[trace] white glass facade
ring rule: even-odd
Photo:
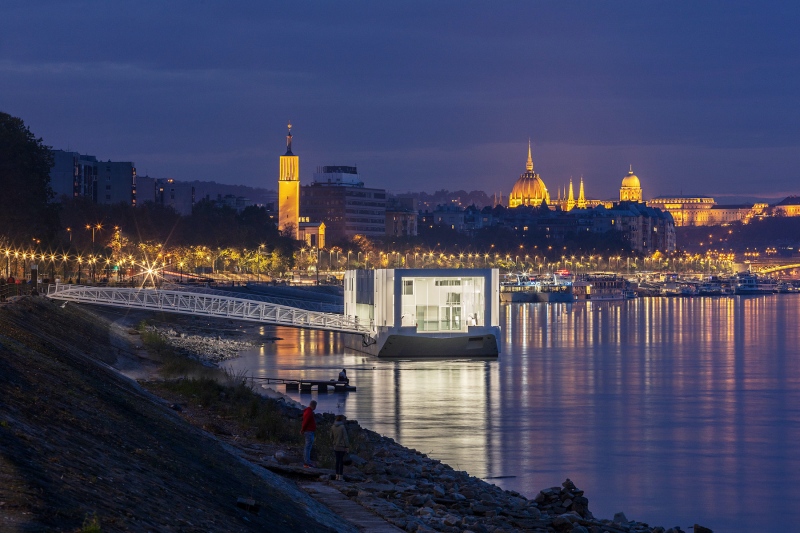
[[[418,331],[432,332],[437,331],[457,331],[466,332],[469,326],[483,326],[485,321],[484,313],[485,305],[485,283],[483,277],[414,277],[403,279],[401,307],[402,317],[402,326],[416,326]]]

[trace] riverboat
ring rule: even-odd
[[[505,281],[501,282],[500,289],[500,301],[507,303],[537,303],[570,302],[574,301],[572,280],[554,275],[553,279],[531,277],[525,274],[513,274],[506,277]]]
[[[344,338],[345,347],[380,357],[497,357],[500,351],[499,303],[500,295],[499,273],[497,269],[376,269],[372,270],[348,270],[344,278],[344,314],[356,318],[359,323],[368,326],[368,332],[360,335],[346,334]]]
[[[588,294],[588,299],[594,301],[623,300],[636,297],[636,293],[630,289],[628,282],[622,277],[612,273],[596,273],[587,275],[584,279],[590,286]]]
[[[734,282],[734,288],[735,294],[740,295],[763,294],[771,294],[776,292],[776,285],[775,281],[769,278],[760,278],[754,274],[747,272],[737,273]]]

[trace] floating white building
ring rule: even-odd
[[[474,356],[479,357],[496,357],[499,353],[499,274],[497,269],[378,269],[346,271],[344,281],[344,314],[357,318],[360,324],[370,326],[370,335],[346,335],[345,345],[349,348],[381,357],[423,356],[432,357]]]

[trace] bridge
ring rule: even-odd
[[[47,295],[51,299],[132,309],[140,309],[248,321],[262,324],[286,326],[365,335],[370,334],[371,328],[358,323],[356,319],[335,313],[308,310],[274,303],[200,292],[187,292],[176,290],[163,290],[152,288],[130,288],[102,287],[56,284],[48,286]]]
[[[759,273],[764,274],[768,274],[777,272],[785,270],[789,270],[800,269],[800,263],[791,263],[793,264],[771,265],[763,265],[750,269]]]

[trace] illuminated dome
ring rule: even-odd
[[[633,172],[631,166],[629,171],[625,177],[623,178],[621,186],[629,188],[639,188],[641,187],[639,179]]]
[[[626,176],[623,178],[620,190],[620,201],[642,202],[642,191],[639,178],[632,172],[632,164]]]
[[[548,201],[549,197],[547,190],[540,176],[535,174],[526,172],[518,179],[513,188],[509,199],[511,208],[520,205],[532,205],[539,206],[543,200]]]
[[[529,143],[528,158],[526,166],[526,172],[522,174],[516,182],[509,197],[509,207],[516,207],[522,205],[528,205],[539,206],[544,201],[549,204],[550,200],[547,190],[543,181],[539,175],[534,173],[530,145],[530,140]]]

